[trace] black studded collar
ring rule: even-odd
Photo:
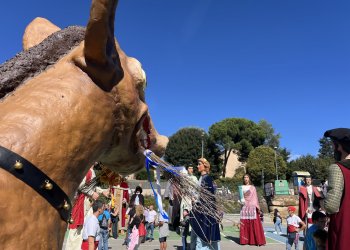
[[[70,222],[72,204],[69,198],[63,190],[51,179],[44,173],[30,162],[25,159],[19,155],[4,147],[0,146],[0,167],[4,169],[25,183],[33,189],[49,202],[58,212],[62,220],[66,222]]]

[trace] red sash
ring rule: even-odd
[[[81,250],[89,250],[89,244],[87,240],[85,241],[83,241],[81,246]],[[95,245],[94,249],[97,249],[98,247],[98,245],[99,241],[94,241],[94,245]]]

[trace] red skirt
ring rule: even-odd
[[[259,217],[259,213],[257,213],[257,218],[253,220],[247,219],[241,219],[240,222],[240,244],[244,245],[248,244],[249,245],[258,245],[258,246],[267,244],[266,243],[266,241],[263,229],[262,224]]]

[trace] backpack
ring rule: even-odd
[[[102,219],[103,220],[99,221],[100,228],[104,229],[108,229],[108,221],[106,217],[105,213],[103,213]]]

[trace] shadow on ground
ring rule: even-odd
[[[240,240],[239,237],[229,236],[225,236],[226,239],[233,241],[238,244],[240,244]]]

